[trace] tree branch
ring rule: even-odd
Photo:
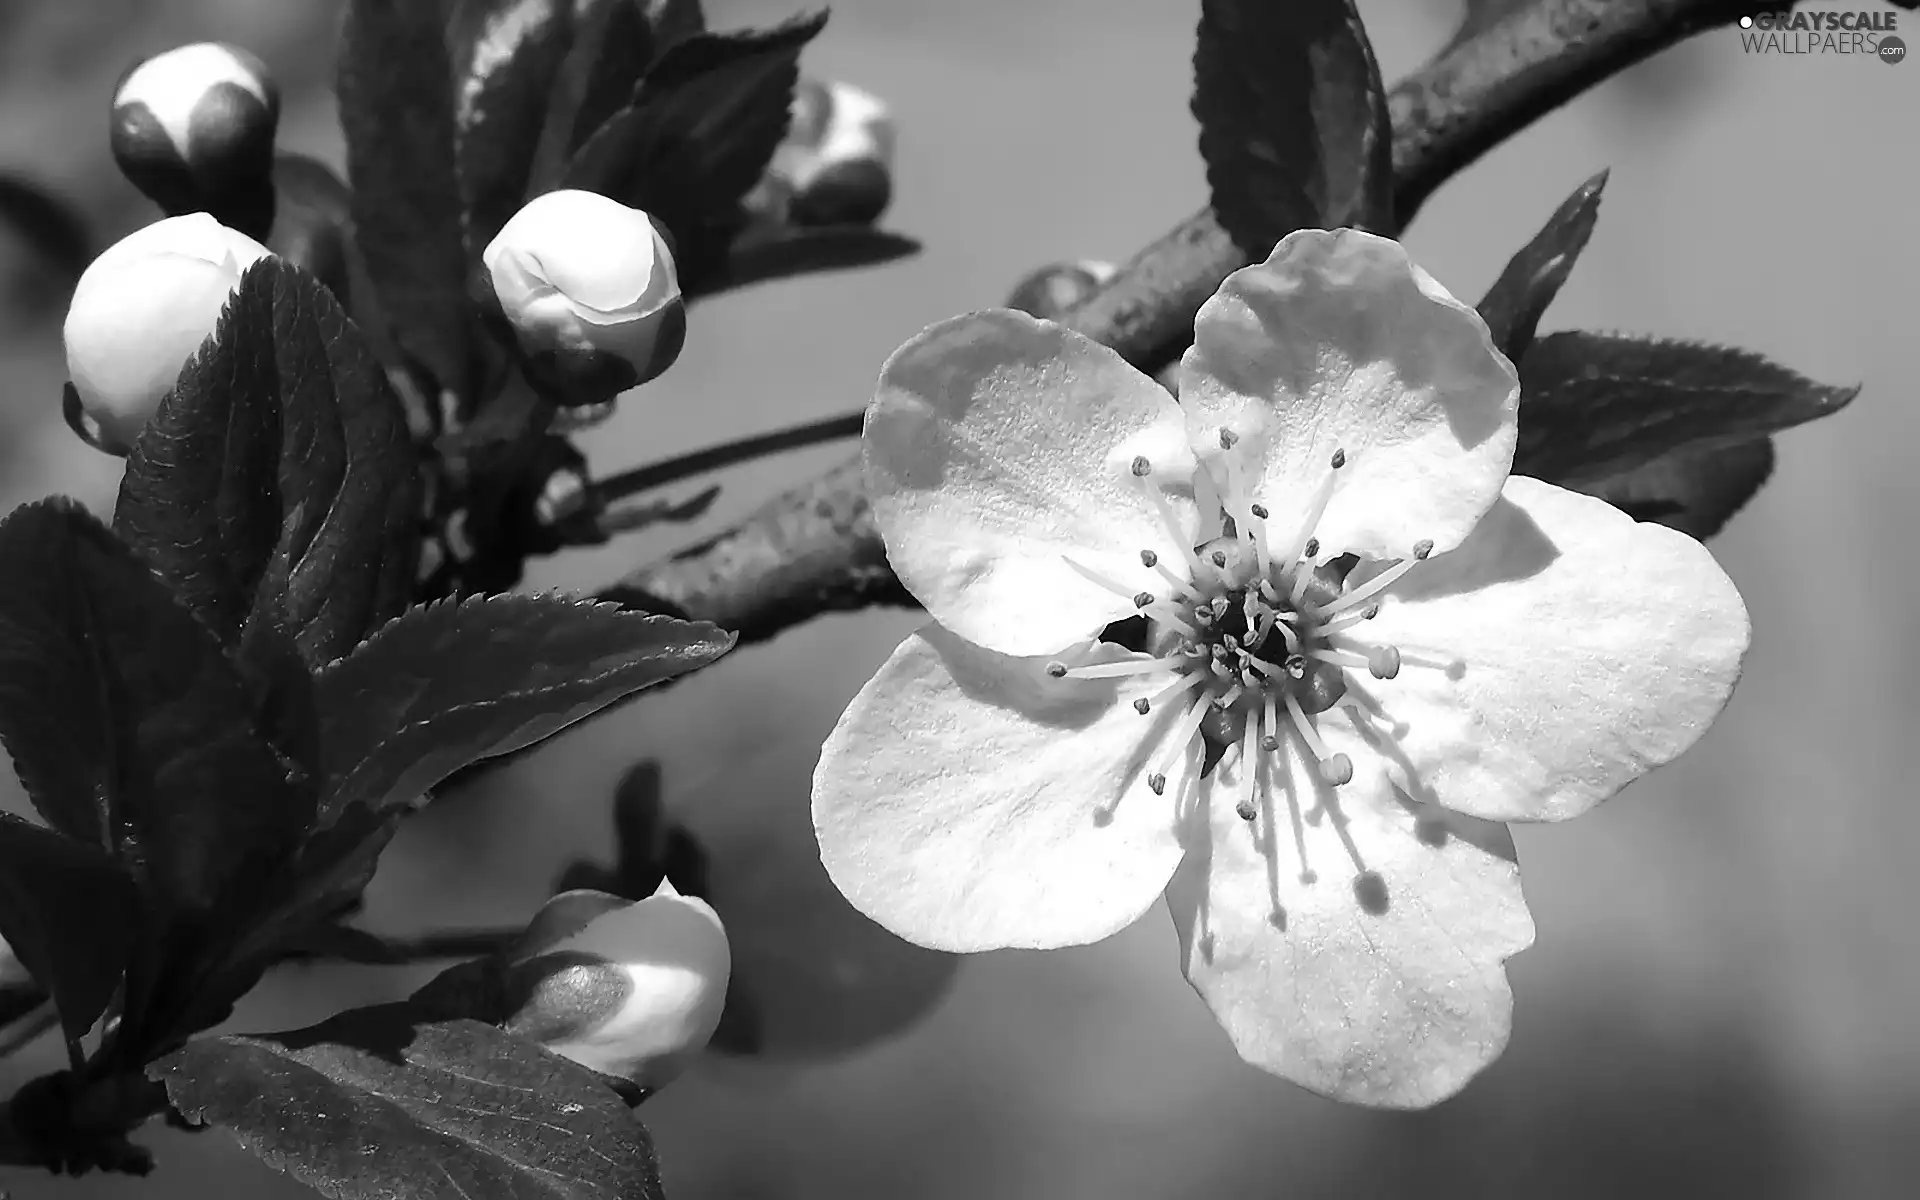
[[[1755,12],[1790,8],[1783,0],[1539,0],[1451,47],[1391,90],[1396,211],[1403,226],[1439,185],[1492,148],[1584,90],[1684,37]],[[861,465],[857,457],[763,505],[730,531],[630,574],[603,595],[631,606],[707,620],[738,632],[742,642],[760,641],[816,615],[873,605],[913,605],[890,569],[862,489]],[[1208,209],[1189,217],[1137,255],[1108,286],[1062,318],[1063,323],[1118,350],[1129,361],[1150,373],[1166,367],[1189,343],[1197,309],[1245,259]]]

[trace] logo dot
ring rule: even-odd
[[[1754,24],[1754,19],[1750,16],[1742,16],[1739,20],[1739,25],[1743,28],[1751,28]]]
[[[1895,63],[1902,61],[1906,53],[1906,48],[1903,40],[1896,36],[1888,36],[1881,39],[1877,48],[1878,57],[1884,62]]]

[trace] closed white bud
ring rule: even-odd
[[[63,331],[70,379],[83,412],[99,430],[103,444],[125,454],[174,384],[184,366],[214,331],[225,304],[248,266],[269,253],[264,246],[201,212],[162,220],[137,231],[107,249],[83,272],[73,295]]]
[[[196,43],[175,48],[140,62],[123,77],[113,96],[110,142],[117,163],[132,182],[169,212],[189,212],[208,206],[234,190],[265,185],[271,169],[279,108],[278,90],[263,62],[243,49],[220,43]]]
[[[664,881],[652,897],[634,903],[586,889],[556,896],[537,914],[510,955],[509,991],[514,1007],[503,1027],[597,1072],[627,1079],[651,1092],[676,1078],[715,1033],[724,1005],[731,965],[729,942],[718,916],[704,901],[682,896]]]
[[[774,155],[767,174],[776,190],[787,195],[787,218],[799,225],[867,224],[877,219],[889,204],[896,131],[885,104],[877,97],[848,83],[803,80],[795,90],[789,133]]]
[[[659,375],[677,358],[685,337],[685,313],[671,248],[647,214],[590,191],[560,190],[537,196],[506,223],[482,255],[497,304],[523,354],[529,380],[564,405],[598,404]]]

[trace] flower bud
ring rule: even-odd
[[[1027,275],[1015,286],[1007,302],[1007,306],[1043,319],[1056,319],[1095,293],[1118,273],[1114,264],[1094,260],[1050,264]]]
[[[678,1076],[713,1035],[723,1010],[731,964],[728,940],[719,918],[704,901],[680,895],[665,881],[650,898],[634,903],[603,893],[585,890],[564,893],[549,900],[508,954],[512,961],[506,985],[511,1013],[502,1026],[594,1071],[627,1079],[652,1092]]]
[[[677,358],[685,338],[685,312],[670,246],[647,214],[592,192],[564,189],[537,196],[508,221],[484,251],[483,262],[496,303],[522,351],[529,381],[565,406],[598,404],[659,375]]]
[[[787,195],[787,218],[795,224],[810,226],[874,222],[890,203],[892,163],[896,134],[886,106],[877,97],[846,83],[803,80],[795,91],[788,136],[776,151],[768,171],[775,191]]]
[[[175,48],[140,62],[124,75],[113,96],[110,141],[113,154],[126,177],[170,214],[223,208],[222,200],[238,192],[252,194],[267,187],[280,105],[277,88],[263,63],[245,50],[219,43],[196,43]]]
[[[125,454],[176,381],[184,365],[214,331],[225,304],[247,267],[269,253],[259,243],[218,223],[205,213],[163,219],[126,237],[103,252],[83,273],[73,295],[63,331],[71,384],[84,414],[97,428],[104,447]]]

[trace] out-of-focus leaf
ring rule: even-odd
[[[1299,228],[1354,226],[1392,234],[1391,130],[1381,78],[1367,36],[1351,0],[1203,0],[1194,60],[1195,80],[1192,110],[1200,125],[1200,144],[1216,216],[1248,258],[1264,258],[1285,235]]]
[[[402,611],[412,582],[418,501],[416,467],[403,412],[375,358],[332,296],[315,278],[271,257],[248,269],[208,345],[187,367],[134,448],[121,487],[114,528],[225,644],[237,645],[247,627],[271,616],[283,621],[307,665],[315,669],[349,652],[372,628]]]
[[[690,297],[797,275],[877,265],[917,253],[922,246],[914,239],[860,225],[808,227],[785,227],[752,231],[737,238],[722,269],[686,292]]]
[[[1859,388],[1825,386],[1748,351],[1691,343],[1582,332],[1559,332],[1537,339],[1519,363],[1522,393],[1514,471],[1578,489],[1629,472],[1681,450],[1702,451],[1742,442],[1837,412],[1853,399]]]
[[[611,604],[543,596],[502,595],[418,607],[379,631],[351,655],[323,671],[316,680],[322,751],[328,782],[322,805],[323,815],[360,802],[379,813],[414,802],[449,774],[476,761],[531,745],[629,694],[705,665],[732,648],[734,636],[712,625],[636,615]]]
[[[200,1039],[153,1066],[151,1076],[164,1083],[175,1107],[193,1120],[221,1125],[271,1166],[340,1200],[475,1200],[480,1197],[522,1200],[657,1200],[662,1196],[651,1138],[623,1100],[590,1071],[494,1027],[475,1020],[431,1021],[411,1005],[393,1004],[345,1012],[318,1026],[281,1034]]]
[[[1608,172],[1603,170],[1583,183],[1560,206],[1531,241],[1516,254],[1477,307],[1489,327],[1496,347],[1517,362],[1533,341],[1540,318],[1560,290],[1592,233]]]
[[[523,203],[548,107],[548,99],[574,46],[574,5],[550,0],[491,0],[462,7],[461,15],[476,27],[461,34],[455,45],[469,47],[464,62],[456,63],[459,176],[465,203],[468,251],[475,258]]]
[[[673,235],[684,286],[697,287],[702,276],[720,269],[742,220],[739,201],[761,176],[787,130],[800,50],[821,30],[827,20],[824,11],[763,32],[694,35],[670,47],[648,73],[630,104],[604,123],[579,149],[565,175],[564,186],[596,191],[654,214]]]
[[[433,374],[440,386],[465,394],[475,322],[465,290],[466,266],[456,154],[455,92],[440,5],[424,0],[349,0],[336,81],[352,194],[356,244],[400,347]]]
[[[32,975],[52,995],[66,1036],[76,1039],[88,1030],[105,1010],[119,984],[140,927],[138,893],[130,876],[103,848],[0,813],[0,934]]]
[[[47,501],[22,507],[0,525],[0,735],[36,808],[61,832],[111,851],[163,908],[208,911],[245,879],[267,872],[307,827],[314,796],[289,781],[278,754],[254,732],[254,701],[213,637],[99,521],[71,502]]]
[[[1658,522],[1702,540],[1717,534],[1769,479],[1776,458],[1771,438],[1763,438],[1702,450],[1682,450],[1615,477],[1584,486],[1581,490],[1606,500],[1640,520]]]
[[[77,279],[93,258],[92,241],[83,218],[76,208],[39,184],[15,175],[0,174],[0,223],[11,227],[26,244],[72,281]]]

